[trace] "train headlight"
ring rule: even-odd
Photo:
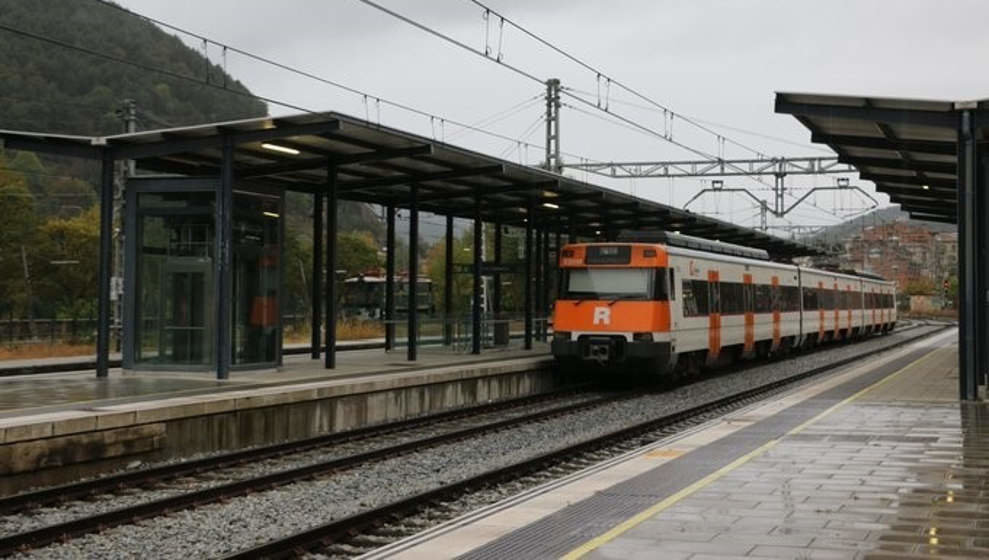
[[[641,333],[633,333],[633,341],[644,342],[653,342],[653,336],[651,332],[643,332]]]
[[[571,333],[568,331],[555,331],[553,335],[555,341],[570,341],[571,337]]]

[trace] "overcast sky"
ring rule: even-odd
[[[723,128],[725,136],[770,155],[828,155],[808,142],[809,133],[791,117],[772,112],[775,91],[798,91],[881,96],[960,99],[989,97],[989,84],[980,70],[989,44],[984,25],[989,19],[989,2],[974,0],[773,1],[653,0],[487,0],[492,8],[679,113],[712,122],[779,138],[799,145]],[[128,8],[384,98],[458,121],[473,123],[542,94],[541,85],[455,47],[354,0],[279,0],[275,2],[220,0],[120,0]],[[567,153],[603,161],[693,159],[697,156],[653,137],[565,107],[562,111],[562,147]],[[378,105],[353,94],[232,55],[227,60],[229,70],[258,94],[315,110],[334,110],[378,119]],[[504,60],[542,79],[555,77],[597,103],[596,76],[507,27],[500,37]],[[481,9],[466,0],[376,0],[386,6],[483,50],[486,32]],[[543,157],[539,150],[433,123],[429,119],[381,105],[381,122],[427,135],[443,136],[447,141],[526,163],[536,163]],[[591,178],[595,182],[682,207],[704,185],[700,180],[611,181]],[[758,224],[758,211],[741,198],[706,195],[690,207],[747,225]],[[543,127],[532,128],[544,108],[535,100],[510,117],[490,125],[489,129],[517,139],[528,129],[532,144],[543,144]],[[662,132],[663,115],[625,104],[638,101],[613,87],[606,99],[610,108]],[[716,138],[674,121],[674,138],[708,154],[719,153]],[[861,208],[866,202],[855,195],[822,193],[815,198],[821,207]],[[839,219],[808,206],[791,214],[789,221],[800,224],[831,223]],[[834,184],[833,176],[787,179],[797,188]],[[499,35],[497,21],[489,22],[488,45],[497,53]],[[726,186],[765,187],[748,179],[726,179]],[[751,153],[728,144],[726,157],[750,157]],[[296,111],[272,105],[273,114]],[[860,182],[866,190],[874,191],[872,183]]]

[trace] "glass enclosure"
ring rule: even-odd
[[[183,179],[135,181],[135,192],[128,192],[128,233],[127,315],[132,321],[128,345],[125,349],[125,368],[212,370],[216,368],[217,316],[216,294],[218,278],[217,247],[216,185],[198,182],[198,188],[182,189]],[[230,333],[231,364],[235,367],[271,367],[279,362],[281,331],[280,309],[282,200],[280,194],[265,192],[261,189],[239,189],[234,192],[231,225],[231,270]]]
[[[257,364],[274,364],[277,359],[277,342],[280,338],[279,297],[280,289],[280,196],[252,192],[234,191],[233,233],[232,332],[232,365]]]
[[[215,362],[213,286],[215,239],[214,217],[215,195],[211,192],[180,193],[140,193],[137,197],[138,207],[136,229],[137,252],[135,345],[134,358],[137,363],[209,366]]]

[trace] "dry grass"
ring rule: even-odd
[[[384,325],[376,321],[343,320],[337,323],[337,340],[357,340],[385,337]],[[311,339],[311,331],[308,324],[295,326],[285,325],[284,343],[308,343]]]
[[[7,360],[32,359],[59,357],[85,356],[95,354],[95,346],[90,344],[78,344],[58,343],[54,344],[44,343],[31,344],[9,345],[0,346],[0,361]]]
[[[956,320],[958,319],[958,310],[954,309],[944,309],[940,310],[933,310],[921,312],[899,312],[898,315],[905,318],[920,319],[933,319]]]

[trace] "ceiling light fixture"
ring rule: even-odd
[[[288,147],[275,144],[267,143],[262,143],[261,147],[268,150],[287,154],[294,155],[299,155],[300,151],[296,149]]]
[[[544,202],[542,205],[543,207],[556,210],[560,208],[559,205],[552,203],[548,202]]]

